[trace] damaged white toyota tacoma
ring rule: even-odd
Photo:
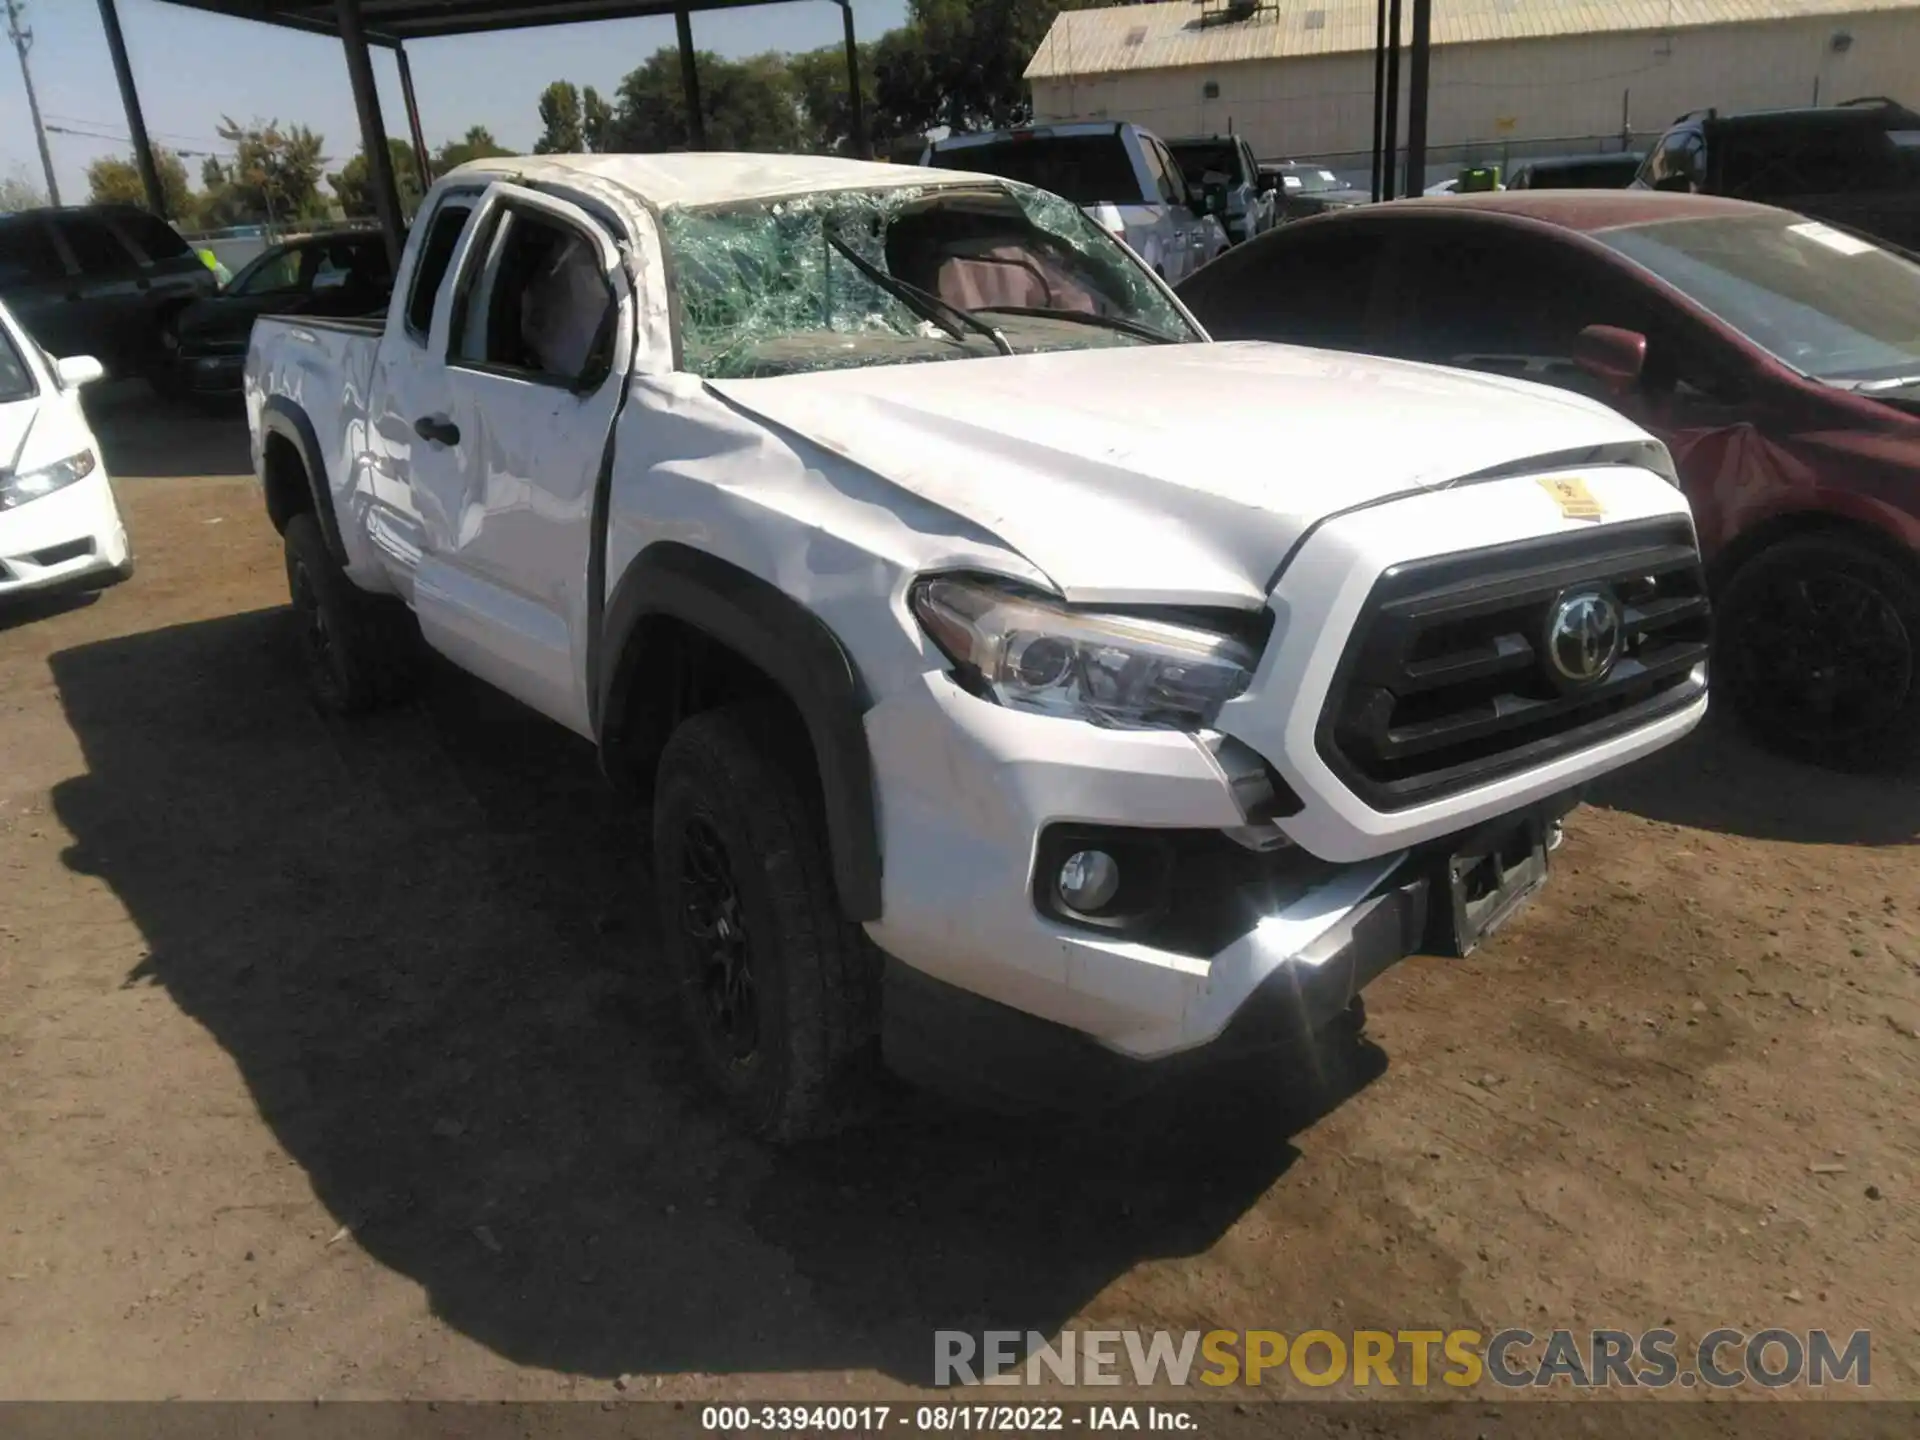
[[[710,1075],[756,1132],[791,1139],[841,1121],[873,1063],[1043,1106],[1222,1057],[1299,1049],[1354,1014],[1362,986],[1414,950],[1463,953],[1542,882],[1556,826],[1583,784],[1680,737],[1703,717],[1708,612],[1690,516],[1662,446],[1600,404],[1512,380],[1267,344],[1213,345],[1162,283],[1066,200],[993,177],[819,158],[691,155],[508,158],[459,167],[433,187],[411,232],[385,321],[260,320],[245,372],[253,451],[320,703],[351,712],[397,697],[420,642],[597,744],[608,774],[651,805],[653,878],[664,942]]]

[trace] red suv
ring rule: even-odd
[[[1901,764],[1920,750],[1920,262],[1851,233],[1788,211],[1733,200],[1645,191],[1520,191],[1398,202],[1301,221],[1234,250],[1181,285],[1179,294],[1215,338],[1289,341],[1497,371],[1602,397],[1669,445],[1712,568],[1716,608],[1715,689],[1764,740],[1804,758],[1853,768]]]

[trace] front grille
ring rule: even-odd
[[[1318,730],[1319,753],[1340,778],[1375,809],[1397,810],[1475,786],[1605,740],[1690,703],[1703,688],[1694,671],[1706,660],[1711,619],[1704,578],[1691,526],[1683,519],[1611,527],[1603,531],[1456,554],[1394,567],[1379,577],[1338,669]],[[1614,600],[1620,617],[1618,658],[1602,677],[1580,684],[1556,672],[1547,653],[1548,628],[1561,596],[1594,590]]]

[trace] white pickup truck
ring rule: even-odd
[[[1362,985],[1416,948],[1463,953],[1542,882],[1557,825],[1583,783],[1679,738],[1704,714],[1707,609],[1690,516],[1662,446],[1601,405],[1513,380],[1267,344],[1214,344],[1139,259],[1059,197],[994,177],[821,158],[691,155],[503,158],[459,167],[433,187],[411,232],[385,324],[285,318],[257,322],[245,375],[253,448],[320,703],[347,712],[397,696],[417,640],[597,744],[607,772],[649,804],[662,939],[713,1080],[758,1133],[788,1139],[838,1123],[873,1063],[1039,1105],[1077,1091],[1110,1094],[1208,1058],[1306,1046],[1327,1026],[1350,1033]]]

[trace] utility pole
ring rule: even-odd
[[[21,26],[20,0],[5,0],[10,37],[18,54],[31,117],[43,166],[49,200],[55,207],[60,204],[57,182],[28,61],[28,55],[33,39],[31,30]]]

